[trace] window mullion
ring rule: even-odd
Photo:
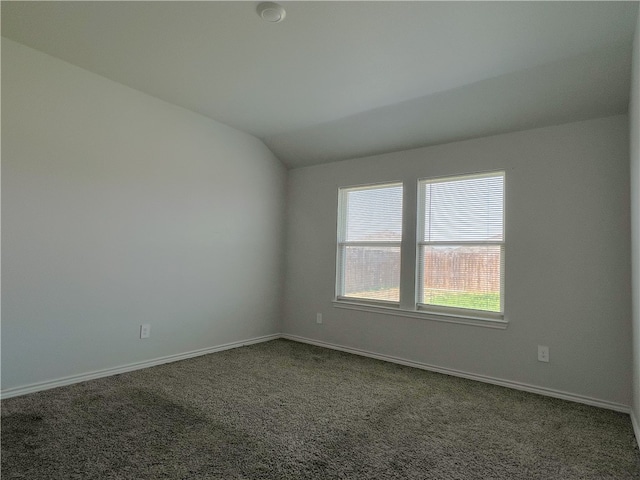
[[[403,230],[401,252],[400,298],[400,308],[406,310],[414,310],[416,307],[416,295],[415,291],[416,285],[416,228],[417,200],[418,196],[415,181],[415,179],[406,179],[403,194]]]

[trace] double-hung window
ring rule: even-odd
[[[487,319],[487,326],[506,325],[504,318],[504,280],[505,250],[504,205],[505,175],[503,171],[442,178],[417,179],[417,198],[412,193],[406,197],[416,199],[411,205],[404,205],[403,219],[403,183],[395,183],[339,188],[337,259],[336,305],[348,308],[394,307],[398,314],[477,324]],[[412,232],[411,238],[402,238],[403,226],[405,232]],[[406,271],[401,272],[401,263]]]
[[[501,316],[503,311],[504,271],[504,172],[424,180],[419,181],[418,213],[417,278],[417,308],[450,313],[460,309],[484,312],[484,316]]]
[[[339,202],[336,298],[391,304],[399,304],[400,296],[400,257],[402,234],[402,216],[403,186],[399,183],[375,185],[363,187],[341,188],[339,192]]]

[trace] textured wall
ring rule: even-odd
[[[260,140],[5,39],[2,43],[2,389],[6,389],[279,332],[282,282],[282,250],[286,170]],[[147,340],[138,339],[139,324],[151,323],[153,336]]]
[[[633,295],[633,339],[634,345],[633,368],[633,411],[636,422],[636,428],[640,429],[639,420],[640,422],[640,14],[639,12],[633,51],[633,57],[631,99],[629,108],[631,147],[631,191],[632,245]],[[640,430],[636,430],[636,435],[640,435]],[[640,443],[640,436],[637,441]]]
[[[623,115],[371,157],[291,170],[289,174],[288,225],[284,332],[323,341],[479,375],[541,387],[629,406],[631,402],[631,317],[628,117]],[[334,294],[337,187],[388,181],[405,181],[405,189],[414,189],[418,178],[499,170],[506,170],[506,261],[505,316],[511,322],[506,331],[336,308],[331,305]],[[537,344],[550,346],[550,363],[537,362]],[[324,323],[316,324],[316,312],[324,313]]]

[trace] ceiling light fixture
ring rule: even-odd
[[[262,2],[257,7],[257,12],[260,17],[266,21],[273,23],[277,23],[283,20],[286,16],[286,12],[284,8],[280,5],[276,3],[268,2]]]

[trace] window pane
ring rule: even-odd
[[[346,216],[345,220],[346,224],[345,241],[400,241],[402,233],[402,184],[384,187],[374,187],[366,189],[354,189],[346,191]]]
[[[343,253],[344,270],[343,296],[350,297],[399,302],[400,272],[400,247],[376,247],[346,246]]]
[[[503,241],[503,233],[504,175],[459,179],[452,179],[436,182],[424,182],[424,230],[423,241]]]
[[[431,305],[453,307],[496,312],[501,312],[501,299],[500,301],[502,263],[501,246],[466,246],[422,246],[420,252],[420,280],[422,288],[420,303]]]

